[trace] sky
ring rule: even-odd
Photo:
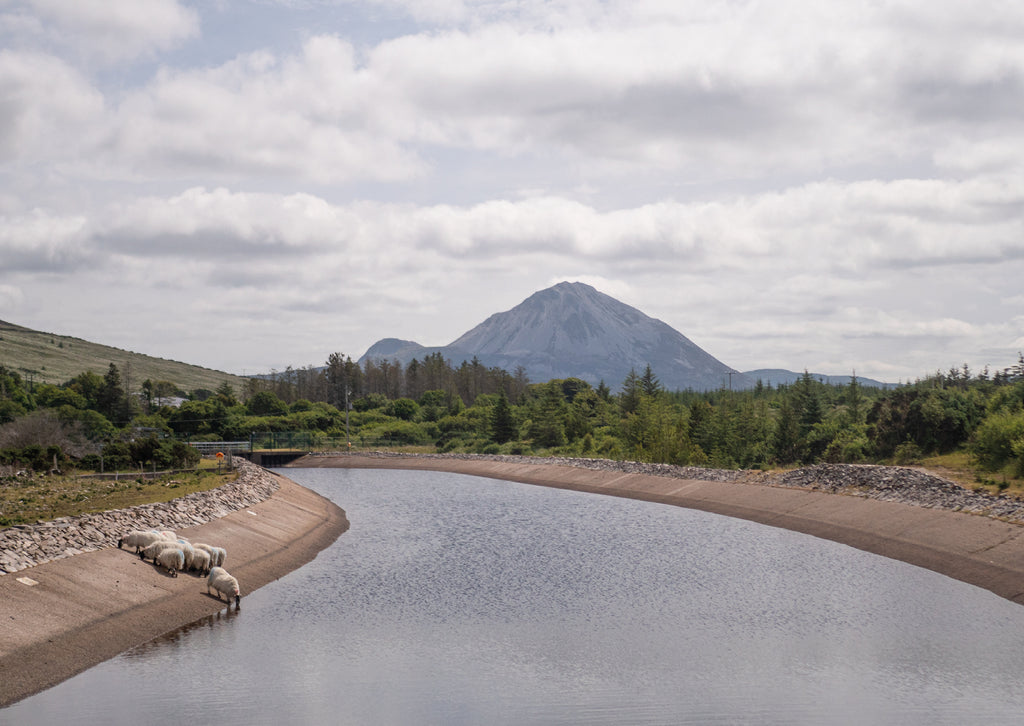
[[[357,358],[382,337],[444,346],[489,317],[560,281],[581,281],[668,324],[735,369],[777,368],[905,382],[967,364],[975,373],[1014,365],[1024,341],[1024,4],[1000,0],[699,0],[0,0],[0,320],[243,375],[323,364],[333,351]]]

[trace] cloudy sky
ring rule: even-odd
[[[583,281],[671,325],[725,363],[740,370],[775,367],[906,381],[955,366],[1004,368],[1024,349],[1024,4],[995,0],[762,0],[0,0],[0,320],[237,373],[322,364],[333,350],[357,357],[382,336],[441,346],[496,313],[561,280]]]

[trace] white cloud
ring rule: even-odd
[[[6,311],[4,314],[8,315],[19,308],[24,298],[24,294],[21,288],[12,285],[0,284],[0,310]]]
[[[0,50],[0,160],[30,159],[37,162],[42,160],[62,162],[69,155],[80,153],[83,146],[88,146],[87,138],[95,134],[95,126],[103,111],[103,99],[80,73],[59,59],[39,53]]]
[[[18,311],[80,322],[100,320],[130,348],[133,314],[173,308],[187,329],[206,329],[219,314],[238,330],[254,330],[268,316],[314,345],[353,352],[388,334],[445,344],[485,317],[560,279],[583,280],[669,323],[731,365],[816,366],[918,372],[964,360],[993,363],[1020,338],[1019,281],[1024,271],[1024,125],[1015,104],[1024,89],[1024,8],[1006,2],[948,3],[674,2],[670,0],[365,0],[336,13],[335,0],[287,3],[0,0],[0,299],[21,295]],[[363,35],[331,21],[341,16],[366,20]]]
[[[415,154],[404,150],[395,138],[380,132],[381,120],[375,89],[367,85],[355,65],[352,46],[336,38],[324,36],[309,39],[300,55],[281,58],[257,51],[210,70],[161,71],[146,88],[127,96],[119,107],[105,147],[104,163],[116,163],[142,176],[153,176],[204,173],[227,179],[284,177],[326,182],[357,179],[394,180],[418,175],[422,167]]]
[[[88,263],[92,255],[86,229],[87,221],[82,216],[62,217],[37,209],[29,214],[16,216],[0,215],[0,258],[6,271],[33,270],[51,272],[72,272],[83,263]]]
[[[146,56],[175,47],[180,43],[197,35],[199,31],[198,13],[174,0],[54,0],[28,0],[27,4],[39,17],[47,30],[63,44],[75,48],[86,57],[106,63],[131,59],[141,55]]]

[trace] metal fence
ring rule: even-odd
[[[330,435],[318,432],[306,431],[288,431],[284,432],[253,432],[247,441],[189,442],[189,445],[196,449],[203,455],[209,456],[218,453],[230,454],[262,450],[337,451],[352,449],[379,449],[405,445],[405,443],[384,437],[372,437],[352,436],[351,439],[343,435]]]
[[[246,452],[251,451],[251,441],[219,441],[217,442],[189,442],[189,446],[193,447],[199,451],[201,455],[212,455],[219,452],[226,454]]]

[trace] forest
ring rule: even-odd
[[[103,376],[86,371],[60,385],[27,383],[17,372],[0,366],[0,466],[48,469],[55,466],[87,469],[185,466],[197,457],[188,441],[251,441],[256,447],[328,449],[402,447],[417,451],[590,457],[724,468],[762,469],[827,462],[913,464],[928,456],[962,452],[978,470],[1007,478],[1024,478],[1024,355],[1006,369],[973,373],[965,364],[894,388],[863,387],[854,376],[848,385],[827,385],[807,373],[788,386],[761,382],[749,390],[667,391],[650,368],[630,373],[613,391],[603,381],[595,387],[575,377],[530,383],[522,372],[483,367],[476,359],[455,366],[436,353],[407,364],[367,361],[361,366],[342,353],[333,353],[323,366],[292,369],[248,380],[243,391],[226,384],[215,390],[180,391],[173,382],[147,380],[131,392],[113,362]]]

